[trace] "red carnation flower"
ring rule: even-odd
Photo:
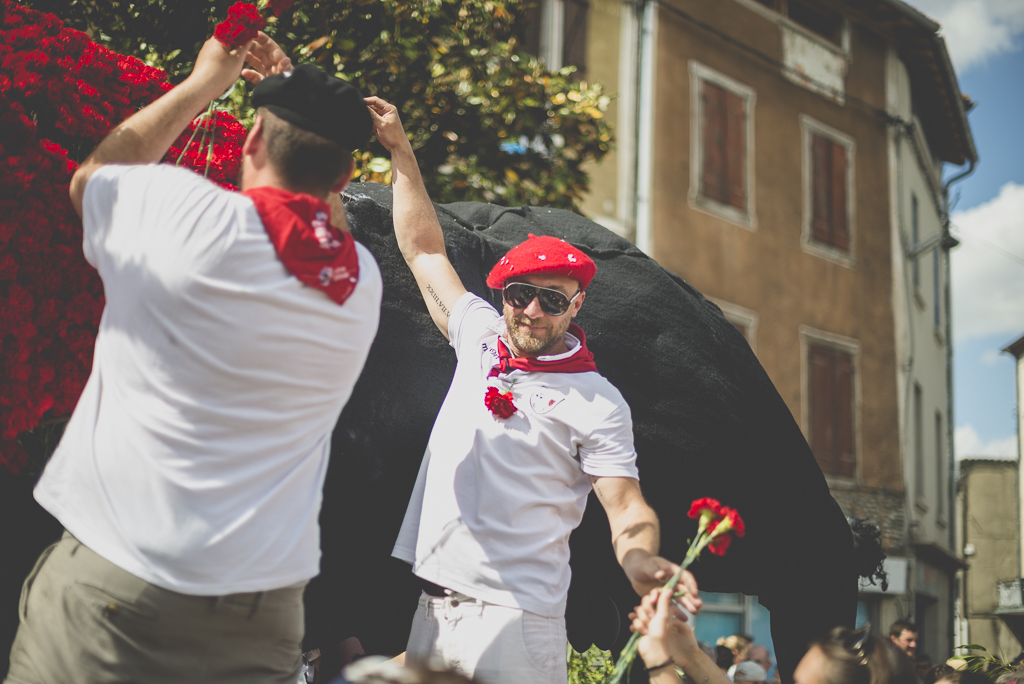
[[[691,508],[688,514],[690,518],[696,519],[700,518],[704,511],[707,510],[717,516],[722,507],[720,503],[716,499],[705,497],[694,500],[691,505]]]
[[[709,551],[716,555],[724,555],[731,542],[732,536],[741,537],[745,536],[745,525],[737,510],[724,506],[719,510],[722,517],[710,531],[713,540],[708,545]]]
[[[258,31],[264,26],[264,20],[254,4],[239,1],[230,7],[228,13],[228,19],[218,24],[215,29],[215,38],[229,49],[238,46],[243,45],[255,39]]]
[[[502,392],[496,387],[490,386],[487,390],[485,396],[485,405],[495,416],[502,419],[506,419],[513,415],[518,409],[513,402],[513,396],[511,391]]]

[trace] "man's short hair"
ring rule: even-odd
[[[903,619],[895,621],[891,626],[889,632],[891,637],[899,638],[904,630],[909,632],[917,633],[918,629],[916,625],[908,620],[901,620]]]
[[[338,143],[287,122],[264,107],[260,107],[257,111],[263,120],[263,134],[269,161],[289,189],[319,196],[327,195],[333,186],[349,171],[353,162],[351,151],[342,148]]]

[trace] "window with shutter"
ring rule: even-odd
[[[703,161],[702,168],[702,193],[704,197],[726,204],[741,210],[746,210],[746,107],[743,98],[714,83],[703,81],[702,86]]]
[[[753,228],[752,161],[749,157],[752,149],[752,116],[754,97],[753,90],[692,61],[690,70],[694,93],[691,190],[690,197],[696,206],[749,228]]]
[[[847,151],[845,147],[820,135],[812,134],[812,238],[845,251],[849,251],[850,241],[848,222],[847,181]]]
[[[806,117],[801,117],[805,142],[805,204],[804,239],[805,249],[852,266],[853,248],[853,238],[851,220],[853,214],[852,181],[851,183],[853,143],[848,137]]]
[[[855,397],[854,374],[854,356],[848,352],[822,345],[808,344],[808,370],[809,386],[808,409],[810,446],[823,473],[845,477],[854,477],[856,473],[854,401]]]

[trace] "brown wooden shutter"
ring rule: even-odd
[[[831,155],[831,142],[823,137],[812,134],[811,166],[812,188],[812,209],[811,234],[814,239],[826,243],[830,242],[830,217]]]
[[[837,454],[836,474],[852,478],[855,474],[854,407],[853,356],[839,351],[833,351],[835,380],[834,391],[835,400],[834,433],[836,440],[833,451]]]
[[[824,473],[846,477],[855,477],[856,471],[854,393],[854,356],[845,352],[824,347],[809,345],[808,350],[810,393],[808,399],[810,426],[810,445],[818,463]]]
[[[726,91],[722,88],[705,81],[702,84],[703,115],[702,119],[703,131],[703,139],[702,194],[706,197],[723,202],[727,201],[727,192],[725,180],[725,150],[726,120],[725,101]]]
[[[745,167],[746,143],[745,137],[746,127],[746,104],[743,98],[731,92],[725,92],[726,123],[725,151],[726,167],[727,203],[739,209],[746,209]]]
[[[844,250],[849,250],[850,246],[847,206],[847,149],[841,145],[831,142],[830,204],[831,244]]]
[[[829,350],[814,346],[808,346],[809,376],[809,396],[808,401],[810,425],[810,445],[820,468],[827,474],[832,474],[834,470],[832,447],[833,441],[831,418],[834,412],[832,405],[832,366]]]

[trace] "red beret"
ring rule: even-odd
[[[597,268],[592,260],[577,248],[565,241],[554,237],[529,234],[529,238],[511,249],[495,265],[487,277],[487,286],[499,290],[508,279],[518,276],[541,273],[563,275],[578,281],[581,289],[585,289],[594,277]]]

